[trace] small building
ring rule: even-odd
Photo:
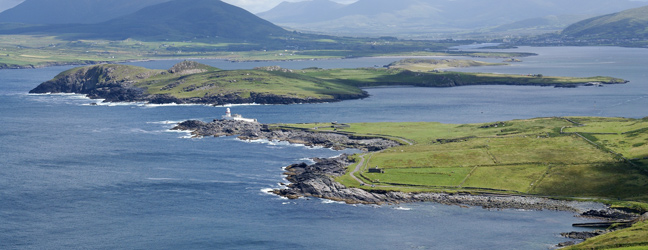
[[[384,170],[379,168],[376,166],[377,167],[368,169],[368,173],[377,173],[381,174],[384,173]]]
[[[258,119],[246,118],[243,117],[239,114],[232,114],[230,108],[227,108],[226,113],[226,114],[222,116],[222,119],[225,120],[230,120],[241,121],[255,123],[259,122],[256,120]]]

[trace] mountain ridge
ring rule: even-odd
[[[172,40],[179,41],[200,38],[232,39],[237,41],[246,40],[261,40],[266,39],[270,36],[279,36],[289,34],[286,30],[254,15],[243,9],[218,0],[173,0],[145,7],[133,13],[103,22],[94,24],[65,24],[20,28],[3,32],[9,34],[43,34],[56,35],[69,39],[96,39],[123,40],[129,38],[147,40]]]
[[[635,39],[648,38],[648,5],[645,6],[631,9],[615,13],[587,19],[569,26],[563,30],[562,35],[570,37],[583,38],[603,38],[626,39]]]
[[[86,0],[58,0],[54,1],[48,0],[27,0],[15,6],[0,13],[0,22],[4,22],[34,24],[43,24],[47,25],[54,24],[63,24],[78,23],[87,24],[103,22],[121,16],[133,13],[145,7],[170,1],[171,0],[99,0],[90,1]]]
[[[354,3],[345,5],[335,11],[327,11],[327,21],[320,15],[317,19],[309,17],[317,10],[315,1],[297,3],[286,3],[280,4],[282,13],[291,12],[292,21],[285,18],[276,18],[276,8],[257,15],[281,26],[299,30],[341,35],[388,35],[421,34],[457,32],[488,31],[496,27],[534,18],[545,18],[549,16],[579,15],[584,18],[641,6],[643,3],[626,0],[619,1],[603,0],[575,0],[571,1],[549,0],[524,1],[512,0],[405,0],[396,2],[388,0],[360,0]],[[560,22],[553,30],[560,31],[570,23]],[[551,20],[544,20],[539,26],[551,24]]]

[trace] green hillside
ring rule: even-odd
[[[561,33],[567,37],[585,38],[618,39],[644,39],[648,38],[648,6],[636,8],[617,13],[596,17],[579,22],[568,27]]]

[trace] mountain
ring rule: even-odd
[[[257,15],[279,25],[300,30],[312,31],[335,34],[372,35],[408,35],[453,32],[471,32],[477,30],[483,30],[534,18],[545,18],[549,16],[580,16],[584,18],[602,14],[641,6],[642,3],[629,0],[530,0],[524,1],[514,0],[360,0],[354,3],[338,7],[333,11],[329,10],[323,11],[318,15],[314,15],[319,9],[324,0],[320,0],[294,4],[284,3],[269,11]],[[568,24],[561,23],[556,30],[560,30]],[[552,22],[550,19],[543,22]]]
[[[33,24],[43,24],[96,23],[110,20],[111,19],[133,13],[145,7],[169,1],[170,0],[55,0],[26,0],[12,8],[0,13],[0,22],[22,23]]]
[[[648,39],[648,6],[643,6],[645,7],[636,8],[612,14],[591,18],[571,25],[564,30],[563,29],[562,35],[570,37],[587,39],[598,38],[604,39],[608,38],[619,39]]]
[[[14,7],[24,1],[25,0],[2,0],[4,1],[0,1],[0,12],[2,12],[8,9],[10,9]]]
[[[39,26],[7,31],[5,33],[13,34],[20,33],[57,35],[71,39],[97,39],[120,40],[130,38],[142,40],[169,40],[174,41],[189,40],[195,38],[219,38],[239,40],[263,40],[272,35],[279,36],[288,34],[289,32],[242,9],[218,0],[173,0],[163,3],[146,7],[133,13],[104,22],[95,24]]]
[[[258,14],[261,17],[268,20],[274,20],[274,22],[314,22],[325,21],[329,19],[331,14],[338,12],[342,8],[346,6],[329,0],[311,0],[313,1],[295,2],[283,2],[274,8],[273,8],[271,12],[266,12]]]
[[[526,32],[539,31],[552,32],[557,30],[561,30],[576,22],[589,18],[596,16],[597,15],[562,15],[558,16],[554,15],[549,15],[549,16],[526,19],[507,24],[501,25],[490,30],[494,32],[508,32],[515,31]]]

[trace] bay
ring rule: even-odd
[[[354,206],[317,199],[286,200],[263,192],[283,182],[282,167],[314,157],[332,157],[342,152],[283,144],[241,142],[232,137],[193,139],[184,134],[169,131],[175,122],[190,119],[210,120],[221,116],[225,107],[194,106],[88,105],[94,101],[75,95],[27,95],[30,89],[70,67],[53,67],[40,69],[0,71],[0,153],[0,249],[276,249],[408,249],[546,249],[565,240],[558,233],[576,230],[571,223],[588,221],[566,212],[509,210],[496,211],[421,203],[396,206]],[[566,75],[609,75],[630,80],[626,85],[569,89],[509,86],[473,86],[454,88],[369,88],[371,98],[336,103],[295,105],[240,106],[230,107],[237,113],[256,118],[265,123],[335,121],[345,122],[436,121],[453,123],[480,122],[562,115],[587,115],[645,117],[648,97],[645,66],[648,62],[647,50],[619,48],[522,48],[518,50],[539,53],[537,57],[523,58],[525,62],[504,67],[472,68],[461,70],[512,73],[534,73]],[[278,65],[288,68],[320,67],[324,68],[381,66],[398,58],[361,58],[348,60],[254,63],[233,63],[220,60],[200,60],[214,66],[226,69]],[[130,63],[153,68],[167,68],[178,61],[157,61]]]

